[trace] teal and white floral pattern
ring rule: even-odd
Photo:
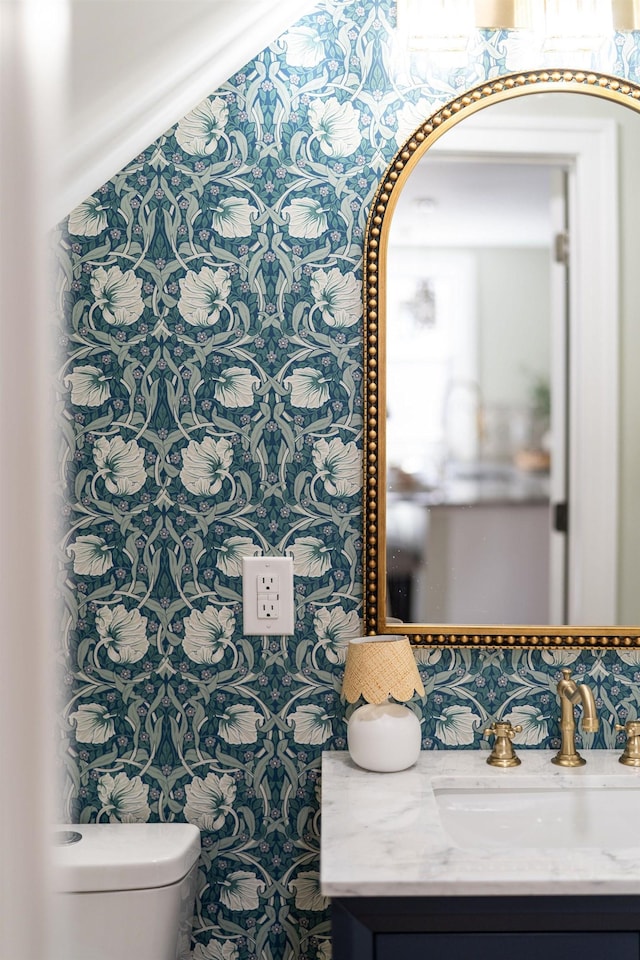
[[[212,938],[207,945],[197,944],[193,953],[193,960],[238,960],[238,949],[234,942],[230,940],[226,941],[217,940]]]
[[[204,780],[196,776],[185,788],[187,801],[184,809],[184,813],[187,820],[204,830],[217,831],[224,825],[227,815],[233,815],[233,803],[236,797],[236,788],[235,781],[225,773],[221,778],[211,772]]]
[[[107,774],[99,777],[97,784],[97,794],[102,806],[98,812],[96,818],[98,822],[105,816],[110,822],[131,823],[139,823],[148,821],[150,816],[150,810],[147,800],[149,789],[148,785],[144,784],[139,776],[129,778],[123,771],[114,776]]]
[[[103,320],[110,324],[118,326],[130,326],[138,320],[144,311],[144,305],[141,296],[142,279],[136,276],[133,270],[122,271],[117,265],[106,269],[99,267],[92,274],[90,284],[91,292],[94,298],[94,304],[92,310],[97,307],[101,310]]]
[[[141,615],[138,609],[127,611],[124,605],[120,604],[114,607],[104,606],[98,609],[95,619],[96,629],[101,639],[94,652],[94,658],[99,647],[105,646],[109,657],[113,662],[130,664],[141,660],[147,652],[149,645],[146,633],[147,618]]]
[[[73,573],[90,576],[100,576],[107,572],[113,565],[112,551],[102,538],[96,535],[77,536],[76,542],[68,546],[68,553],[73,556]]]
[[[101,437],[96,441],[93,451],[93,457],[98,469],[97,476],[104,478],[106,489],[111,493],[121,496],[136,493],[141,489],[147,479],[144,464],[144,451],[138,444],[136,440],[124,441],[119,435],[110,440],[105,437]]]
[[[290,237],[309,240],[316,239],[326,233],[328,226],[327,212],[323,207],[320,201],[310,198],[294,198],[289,206],[285,206],[282,210]]]
[[[296,576],[302,577],[319,578],[324,576],[332,567],[331,558],[331,548],[326,545],[322,539],[310,536],[297,538],[289,548],[289,552],[294,559],[294,572]]]
[[[225,102],[220,96],[204,101],[178,123],[175,134],[176,141],[185,152],[190,155],[203,157],[212,154],[216,149],[219,141],[224,132],[229,116],[229,112]]]
[[[332,735],[332,716],[328,714],[324,707],[314,704],[309,704],[298,707],[289,717],[294,726],[293,738],[296,743],[320,745],[324,744]]]
[[[330,960],[330,919],[318,886],[320,751],[345,748],[345,707],[339,697],[347,640],[360,632],[362,445],[362,306],[360,296],[363,231],[375,186],[395,150],[419,120],[459,91],[510,69],[515,46],[502,31],[478,35],[465,66],[450,70],[416,64],[395,75],[391,44],[393,0],[320,0],[315,12],[301,20],[71,213],[60,229],[62,349],[61,477],[64,491],[60,589],[65,605],[64,761],[68,771],[68,815],[83,821],[189,820],[203,831],[192,960]],[[582,735],[585,746],[615,744],[615,724],[640,712],[639,653],[433,649],[416,653],[428,696],[421,706],[425,749],[488,748],[481,731],[503,716],[522,726],[522,748],[550,747],[558,740],[555,683],[566,664],[594,687],[602,722],[599,735]],[[242,633],[241,558],[261,553],[293,556],[296,577],[294,637],[244,637]],[[618,36],[616,72],[636,78],[640,55],[637,38]]]
[[[70,234],[88,237],[95,237],[106,229],[108,225],[108,221],[105,208],[97,197],[90,197],[76,208],[68,218],[68,230]]]
[[[314,627],[320,645],[329,661],[334,664],[345,663],[348,644],[350,639],[361,635],[361,627],[357,613],[353,610],[347,612],[340,606],[322,607],[317,610],[314,620]]]
[[[191,440],[186,449],[182,450],[183,467],[180,473],[180,479],[188,491],[199,496],[214,496],[221,490],[224,479],[230,477],[229,471],[233,458],[233,449],[231,443],[226,439],[215,440],[207,436],[201,443]]]
[[[353,274],[344,274],[336,267],[328,271],[322,270],[315,271],[310,283],[310,289],[315,301],[314,306],[319,309],[323,321],[330,327],[350,327],[357,323],[363,314],[360,285]],[[313,313],[313,308],[310,317]]]
[[[290,391],[290,402],[292,406],[307,408],[317,408],[322,406],[330,400],[330,392],[329,388],[330,378],[324,376],[322,371],[309,367],[304,367],[297,370],[284,380],[284,387]]]
[[[228,743],[232,744],[255,743],[258,739],[258,726],[263,720],[262,716],[251,706],[239,704],[233,704],[218,716],[219,723],[218,728],[219,735]]]
[[[308,116],[309,123],[323,153],[330,158],[347,157],[354,153],[360,144],[362,138],[359,125],[360,117],[360,112],[354,109],[350,102],[340,103],[336,97],[331,97],[327,99],[317,99],[310,104]]]
[[[183,645],[186,655],[194,662],[199,663],[216,664],[222,660],[227,648],[234,649],[232,639],[235,628],[236,621],[231,609],[223,607],[218,610],[214,605],[210,605],[202,611],[193,610],[184,621],[184,632]]]
[[[242,576],[242,561],[245,556],[249,557],[258,555],[261,551],[261,547],[255,543],[250,538],[239,536],[234,536],[223,542],[217,550],[216,561],[216,567],[224,574],[229,577],[238,578]]]
[[[71,386],[71,403],[75,406],[100,406],[110,398],[111,394],[108,379],[103,370],[91,365],[77,367],[65,377],[65,386]]]
[[[319,440],[314,443],[312,458],[317,472],[317,476],[321,479],[328,494],[339,497],[355,495],[362,487],[362,471],[361,454],[355,443],[351,441],[345,443],[337,437],[329,441]]]
[[[295,892],[295,905],[299,910],[323,911],[327,908],[329,903],[328,899],[321,894],[319,884],[319,871],[303,871],[298,874],[296,878],[290,882],[290,886]]]
[[[514,742],[521,745],[532,746],[537,746],[547,740],[549,733],[548,722],[551,715],[544,713],[537,707],[526,704],[515,708],[509,713],[504,715],[504,719],[512,723],[515,729],[519,726],[523,729],[514,735]]]
[[[178,310],[186,322],[194,326],[212,326],[219,320],[223,309],[232,317],[227,301],[231,288],[230,274],[226,270],[219,268],[214,271],[209,267],[205,267],[198,273],[188,270],[185,278],[179,281],[181,295],[178,304]]]
[[[254,911],[259,908],[260,894],[265,890],[265,885],[256,874],[248,871],[233,871],[220,883],[219,897],[222,904],[230,911]]]
[[[105,706],[95,703],[81,704],[77,711],[69,715],[69,719],[75,723],[75,737],[77,741],[83,743],[104,744],[115,735],[115,725]]]

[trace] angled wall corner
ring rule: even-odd
[[[72,23],[69,60],[69,93],[64,120],[65,133],[58,168],[58,189],[51,205],[51,223],[58,222],[139,153],[301,17],[317,6],[317,0],[192,0],[95,0],[91,4],[76,0],[72,6]]]

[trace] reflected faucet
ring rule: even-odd
[[[597,732],[599,725],[594,697],[590,687],[584,684],[578,685],[571,678],[571,670],[563,668],[562,673],[563,677],[557,685],[557,692],[560,699],[561,709],[561,745],[558,752],[551,762],[560,766],[572,767],[584,765],[586,761],[577,752],[575,743],[576,725],[573,709],[574,705],[581,701],[583,709],[582,727],[585,732]]]

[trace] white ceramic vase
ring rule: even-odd
[[[366,704],[356,709],[349,719],[347,727],[347,740],[350,756],[357,765],[368,770],[378,772],[396,772],[412,766],[417,760],[420,752],[421,742],[420,722],[413,711],[399,703],[387,701],[380,704]]]

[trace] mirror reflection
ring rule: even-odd
[[[640,141],[636,112],[616,103],[573,93],[546,93],[491,105],[448,130],[420,159],[406,180],[394,210],[388,236],[386,268],[386,614],[412,624],[632,624],[640,622],[640,604],[627,565],[637,567],[639,518],[633,491],[638,479],[640,452],[634,429],[640,404],[630,349],[638,339],[636,272],[630,269],[640,206],[633,168]],[[615,257],[589,256],[598,245],[597,230],[609,235]],[[608,152],[608,163],[587,173],[589,151]],[[605,350],[592,357],[596,343]]]

